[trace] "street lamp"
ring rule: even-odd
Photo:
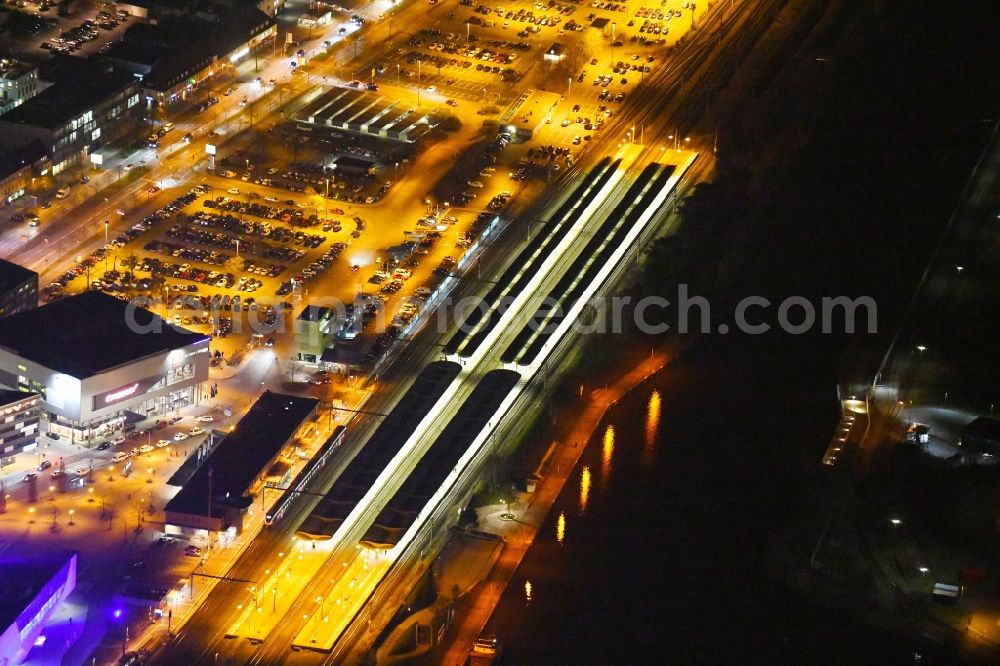
[[[669,139],[674,141],[674,150],[680,152],[680,134],[678,129],[676,133],[668,136],[668,140]],[[682,140],[687,144],[691,143],[690,142],[690,137],[686,137]]]
[[[614,67],[614,45],[616,41],[616,22],[612,22],[612,31],[611,54],[611,66]]]
[[[69,516],[69,525],[74,525],[73,516],[75,512],[75,510],[70,508],[68,512]]]

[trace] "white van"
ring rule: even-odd
[[[116,452],[111,459],[113,463],[120,463],[126,461],[129,457],[128,453],[124,452]]]

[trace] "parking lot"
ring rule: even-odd
[[[407,324],[435,284],[449,272],[440,266],[453,266],[482,224],[471,213],[440,211],[430,229],[413,221],[392,220],[391,226],[366,211],[348,212],[329,202],[325,218],[318,215],[315,201],[306,206],[301,197],[276,201],[269,187],[244,183],[224,189],[228,179],[212,175],[207,182],[168,202],[71,268],[42,291],[48,301],[89,285],[125,299],[142,295],[150,307],[175,324],[214,335],[217,349],[228,347],[222,342],[232,334],[265,331],[265,343],[275,344],[281,336],[291,332],[298,301],[307,299],[310,292],[336,297],[349,304],[363,291],[353,326],[361,332],[358,345],[375,345],[385,327],[375,328],[380,321],[396,327]],[[394,252],[382,239],[403,236],[402,231],[409,226],[412,240]],[[380,233],[369,235],[368,230],[376,225]],[[341,257],[350,248],[352,259]]]

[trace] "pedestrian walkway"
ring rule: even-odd
[[[461,666],[467,662],[469,650],[489,619],[506,586],[512,578],[582,453],[610,407],[630,391],[663,368],[670,359],[666,353],[653,353],[613,384],[591,391],[586,397],[573,428],[563,442],[558,442],[551,454],[547,474],[538,482],[535,492],[522,495],[522,499],[510,506],[515,519],[500,519],[507,507],[499,505],[480,511],[480,530],[502,535],[507,543],[486,579],[456,603],[456,616],[445,640],[434,652],[436,663]]]

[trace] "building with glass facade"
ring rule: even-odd
[[[40,76],[54,84],[23,103],[0,116],[0,151],[16,150],[37,142],[43,146],[48,155],[53,176],[86,160],[88,155],[104,144],[122,136],[134,127],[143,110],[139,82],[130,72],[116,70],[110,65],[68,56],[60,56],[44,63]]]
[[[175,327],[147,310],[100,292],[87,292],[0,320],[0,387],[39,393],[42,404],[41,432],[44,436],[89,446],[142,421],[171,413],[208,397],[209,336]]]
[[[30,558],[0,558],[0,664],[20,664],[25,660],[49,619],[62,601],[75,589],[77,568],[77,555],[74,551],[63,554]]]
[[[37,393],[17,391],[8,389],[0,389],[0,468],[13,463],[17,453],[35,447],[38,431],[40,412],[40,397]]]

